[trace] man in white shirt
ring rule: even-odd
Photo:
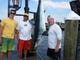
[[[30,43],[31,37],[31,33],[32,29],[31,31],[32,27],[28,19],[28,14],[26,12],[23,17],[23,21],[19,22],[17,29],[19,33],[19,37],[17,49],[18,49],[18,60],[20,60],[20,57],[22,53],[22,49],[24,52],[24,60],[27,60],[26,55],[27,55],[27,51],[30,50]]]
[[[60,25],[55,24],[54,20],[55,19],[50,16],[48,16],[48,22],[50,26],[49,28],[48,35],[48,49],[47,54],[49,58],[49,60],[58,60],[58,59],[60,55],[61,44],[62,36],[62,31],[60,27],[58,26]]]

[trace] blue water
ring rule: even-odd
[[[47,54],[48,42],[48,36],[43,36],[42,39],[42,41],[40,45],[38,46],[37,51],[37,60],[48,60]],[[62,40],[61,53],[61,60],[63,60],[63,53],[64,41],[64,30],[63,32],[63,36]]]
[[[48,60],[47,54],[48,42],[48,37],[47,36],[43,36],[42,39],[43,40],[39,46],[38,45],[37,52],[37,60]]]

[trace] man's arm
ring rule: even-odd
[[[15,35],[16,36],[18,40],[19,38],[19,31],[20,27],[18,23],[16,24]]]
[[[61,40],[57,40],[56,49],[55,47],[55,52],[58,52],[59,51],[59,47],[61,42]]]
[[[6,20],[4,19],[3,19],[0,24],[0,44],[2,44],[2,34],[4,27],[6,23],[5,24]]]
[[[62,37],[62,31],[60,27],[58,26],[55,28],[58,30],[55,30],[57,38],[57,44],[56,42],[55,52],[58,52],[59,51],[59,47],[61,43]]]
[[[15,35],[18,39],[19,35],[18,37],[19,33],[19,32],[16,28],[15,33]]]

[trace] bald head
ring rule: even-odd
[[[54,18],[51,17],[51,16],[48,16],[47,20],[48,18],[48,23],[51,25],[55,24],[54,23]]]

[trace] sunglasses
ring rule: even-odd
[[[15,15],[17,13],[12,13],[11,11],[11,14]]]

